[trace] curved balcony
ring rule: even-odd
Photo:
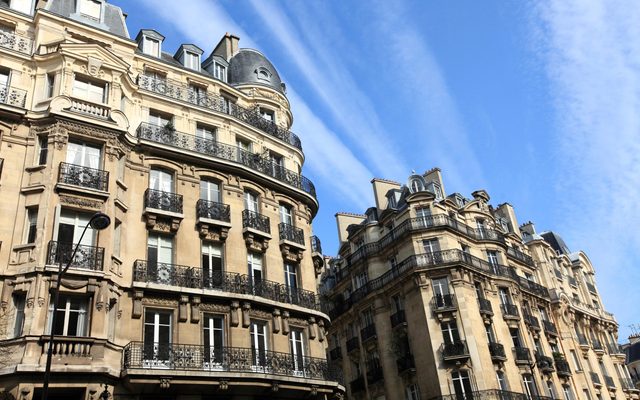
[[[84,166],[62,162],[60,165],[58,177],[58,183],[60,183],[102,191],[108,191],[109,176],[109,172]]]
[[[225,222],[230,223],[230,206],[227,204],[199,199],[196,204],[196,214],[198,218],[202,218]]]
[[[532,315],[525,311],[523,319],[524,319],[525,324],[535,331],[540,331],[540,324],[538,318]]]
[[[151,189],[146,189],[144,196],[144,207],[159,210],[182,214],[183,210],[183,196],[175,193]]]
[[[569,364],[564,358],[556,358],[555,361],[555,365],[558,377],[567,378],[571,376],[571,372]]]
[[[265,280],[255,281],[248,275],[242,275],[237,273],[213,271],[204,271],[200,268],[166,263],[150,263],[144,260],[136,260],[134,264],[133,278],[134,282],[144,282],[196,289],[209,289],[232,293],[258,296],[269,300],[296,305],[303,307],[320,311],[320,305],[318,297],[314,292],[297,288],[293,288],[281,283]]]
[[[543,320],[543,324],[545,332],[549,335],[552,336],[556,337],[558,336],[558,332],[556,326],[553,322],[545,320]]]
[[[269,157],[249,152],[239,147],[220,143],[214,140],[206,139],[164,127],[147,123],[141,123],[137,130],[138,138],[180,149],[192,151],[207,156],[233,162],[270,177],[309,194],[315,199],[316,195],[315,187],[309,179],[293,171],[287,169],[273,162]]]
[[[71,263],[71,268],[75,268],[96,271],[103,271],[104,248],[95,246],[79,245]],[[64,266],[70,261],[76,244],[66,242],[50,241],[48,245],[47,259],[46,264],[51,265],[59,265],[61,262]]]
[[[454,294],[436,294],[431,301],[431,306],[433,311],[436,312],[455,311],[457,305]]]
[[[265,350],[257,351],[251,348],[225,347],[215,349],[211,347],[201,345],[131,342],[124,347],[123,354],[123,370],[130,370],[138,369],[151,370],[157,369],[159,374],[165,374],[169,371],[199,371],[215,373],[234,372],[252,373],[339,382],[341,380],[338,372],[329,366],[325,359],[302,356],[293,356],[292,354]]]
[[[229,115],[238,120],[254,127],[262,131],[267,134],[301,150],[302,150],[300,138],[292,132],[262,117],[258,107],[250,109],[239,106],[228,101],[223,96],[215,96],[208,94],[196,93],[188,86],[178,81],[164,78],[158,78],[143,74],[138,76],[138,83],[141,89],[155,93],[169,98],[205,108],[211,111],[223,114]]]
[[[304,247],[305,242],[304,237],[304,231],[300,228],[298,228],[290,224],[285,223],[281,223],[278,225],[279,229],[279,239],[282,241],[286,241],[294,243]]]
[[[0,84],[0,103],[12,106],[23,108],[25,107],[27,92],[24,90],[15,88],[5,85]]]

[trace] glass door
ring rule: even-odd
[[[295,329],[290,332],[290,344],[291,354],[293,361],[293,366],[294,374],[298,376],[304,376],[304,359],[305,353],[304,349],[303,332],[300,330]]]
[[[171,368],[171,363],[170,357],[171,353],[171,330],[172,320],[170,311],[162,311],[148,310],[145,312],[144,331],[144,359],[143,364],[145,368]]]
[[[452,305],[450,292],[449,291],[448,279],[449,278],[445,277],[440,278],[432,279],[432,284],[437,308],[441,308]]]
[[[255,253],[248,253],[248,266],[250,282],[253,294],[258,295],[262,295],[263,266],[262,265],[262,255]]]
[[[203,367],[208,370],[222,370],[224,363],[224,346],[223,348],[224,339],[223,318],[219,316],[205,315],[203,323],[204,364]]]
[[[221,245],[206,242],[202,242],[202,264],[203,282],[205,288],[221,288],[223,281],[222,249]]]
[[[473,393],[470,380],[469,378],[469,374],[467,370],[461,370],[452,372],[452,379],[457,400],[468,400],[473,399]]]
[[[291,303],[296,304],[299,302],[298,294],[297,269],[295,265],[287,263],[286,262],[284,266],[285,274],[285,283],[288,297]]]
[[[250,326],[252,355],[252,368],[254,371],[267,372],[267,348],[266,323],[264,322],[252,321]]]
[[[171,237],[157,234],[150,234],[148,239],[147,258],[147,279],[151,282],[165,284],[169,285],[174,283],[174,279],[173,263],[172,254],[173,256],[172,247],[173,242]]]

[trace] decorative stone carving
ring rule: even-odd
[[[303,258],[304,250],[288,245],[290,244],[282,243],[280,246],[282,255],[284,260],[291,262],[296,263],[300,262]]]
[[[308,322],[308,338],[312,340],[316,338],[317,334],[317,330],[316,321],[314,317],[309,317]]]
[[[322,319],[318,321],[318,339],[320,342],[324,342],[326,333],[325,334],[324,319],[323,321]]]
[[[224,226],[202,222],[198,222],[197,224],[200,237],[203,240],[207,240],[217,242],[224,242],[228,236],[229,228]]]
[[[243,315],[242,322],[243,320],[242,326],[245,328],[249,327],[250,325],[251,308],[251,304],[248,302],[243,302],[242,307],[242,317]]]
[[[220,380],[219,384],[218,389],[222,391],[225,391],[229,389],[229,382],[226,380]]]
[[[180,226],[181,220],[180,218],[174,218],[161,216],[151,212],[147,212],[143,215],[145,216],[147,229],[154,232],[162,233],[166,233],[173,234],[177,232]]]
[[[238,314],[239,314],[239,302],[237,301],[232,301],[231,304],[231,320],[230,322],[231,326],[236,327],[240,324],[239,323],[240,318]]]
[[[171,378],[167,377],[163,377],[159,379],[161,380],[160,381],[159,385],[161,389],[169,389],[171,381]]]
[[[271,388],[272,392],[278,392],[279,390],[279,386],[278,382],[274,381],[273,380]]]
[[[178,300],[172,299],[161,298],[153,297],[143,297],[142,301],[144,305],[158,306],[171,307],[178,307]]]
[[[282,332],[284,335],[288,335],[290,331],[289,322],[289,312],[287,311],[283,311],[282,314]]]
[[[279,333],[281,324],[281,313],[279,309],[275,309],[272,313],[273,318],[272,323],[272,329],[273,333]]]
[[[79,207],[84,209],[101,210],[104,203],[99,200],[95,200],[73,196],[65,195],[59,195],[60,203],[66,205],[74,207]]]
[[[141,318],[143,311],[143,306],[142,302],[143,296],[143,291],[135,291],[134,294],[133,304],[132,317],[136,319]]]
[[[245,241],[246,245],[249,250],[264,253],[268,249],[269,243],[269,239],[267,238],[256,235],[250,232],[244,232]]]
[[[180,297],[178,311],[178,318],[179,322],[186,322],[188,319],[188,309],[189,297],[186,295],[181,295]]]

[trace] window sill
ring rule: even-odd
[[[25,244],[21,244],[13,246],[13,251],[18,251],[30,249],[34,249],[36,246],[36,244],[34,243],[29,243]]]
[[[44,165],[37,165],[33,166],[25,167],[25,171],[28,172],[36,172],[44,169],[47,167],[45,163]]]
[[[121,188],[126,191],[127,189],[128,191],[128,187],[124,182],[124,181],[118,178],[117,180],[116,178],[116,184]]]

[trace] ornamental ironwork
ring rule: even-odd
[[[462,358],[470,356],[465,340],[460,340],[450,343],[443,343],[441,349],[442,356],[444,360],[448,360]]]
[[[25,107],[26,100],[26,96],[27,92],[24,90],[15,88],[0,84],[0,103],[23,108]]]
[[[32,43],[34,42],[30,38],[16,34],[15,32],[0,31],[0,47],[6,48],[12,50],[28,55],[31,54],[33,46]]]
[[[71,267],[75,268],[99,271],[103,270],[104,248],[100,247],[83,245],[77,245],[77,249],[75,254],[71,263]],[[76,244],[67,242],[50,241],[48,245],[47,264],[52,265],[60,264],[67,265],[71,260]]]
[[[531,361],[531,357],[529,349],[525,347],[514,347],[513,350],[515,358],[514,358],[516,362],[527,362],[527,363]]]
[[[284,223],[279,223],[279,239],[288,241],[302,245],[304,245],[304,231],[300,228],[298,228],[290,224]]]
[[[512,304],[501,304],[501,309],[503,316],[503,317],[512,318],[519,318],[519,311],[516,305]]]
[[[309,179],[274,162],[269,157],[247,151],[239,147],[225,144],[212,139],[204,138],[177,131],[171,127],[145,123],[141,123],[137,130],[138,138],[161,144],[190,151],[240,164],[251,169],[264,174],[316,197],[315,187]]]
[[[431,301],[432,308],[436,311],[440,311],[454,309],[456,308],[455,294],[436,294]]]
[[[183,196],[175,193],[151,189],[147,189],[145,192],[144,201],[144,207],[149,208],[178,213],[183,213]]]
[[[506,355],[504,347],[501,343],[495,342],[489,342],[488,346],[489,348],[490,354],[493,359],[503,360],[506,359]]]
[[[295,147],[302,150],[300,138],[295,134],[289,130],[276,124],[275,122],[265,119],[260,112],[259,107],[248,109],[233,103],[221,96],[217,96],[201,92],[178,81],[141,74],[138,79],[138,83],[141,89],[156,93],[173,99],[189,103],[193,105],[200,106],[212,111],[229,115],[260,130],[269,135]]]
[[[492,389],[490,390],[474,391],[466,393],[465,392],[464,399],[485,400],[552,400],[550,397],[537,395],[532,395],[502,390]],[[454,394],[444,395],[430,398],[429,400],[460,400],[460,395]]]
[[[478,298],[479,308],[480,312],[484,314],[493,315],[493,311],[491,301],[485,298]]]
[[[199,218],[204,218],[226,222],[230,222],[230,206],[227,204],[199,199],[196,204],[196,213]]]
[[[238,273],[219,271],[168,263],[153,262],[138,259],[134,263],[134,282],[145,282],[190,288],[218,290],[231,293],[253,295],[279,302],[292,304],[311,309],[320,310],[320,303],[317,295],[312,291],[289,286],[285,284],[267,280],[257,280],[246,274],[242,275]]]
[[[270,234],[270,221],[269,217],[260,214],[249,210],[243,210],[242,214],[243,228],[249,228],[257,230],[265,233]]]
[[[249,348],[229,347],[214,348],[210,346],[146,342],[131,342],[125,346],[123,353],[123,369],[146,369],[193,371],[230,372],[241,372],[305,378],[306,379],[342,382],[341,376],[338,370],[330,366],[325,359],[272,351]]]
[[[543,320],[544,329],[546,333],[551,335],[553,336],[557,336],[558,334],[556,326],[553,322],[547,320]]]
[[[109,176],[109,172],[84,166],[61,162],[59,170],[58,182],[61,183],[87,188],[104,191],[108,191]]]

